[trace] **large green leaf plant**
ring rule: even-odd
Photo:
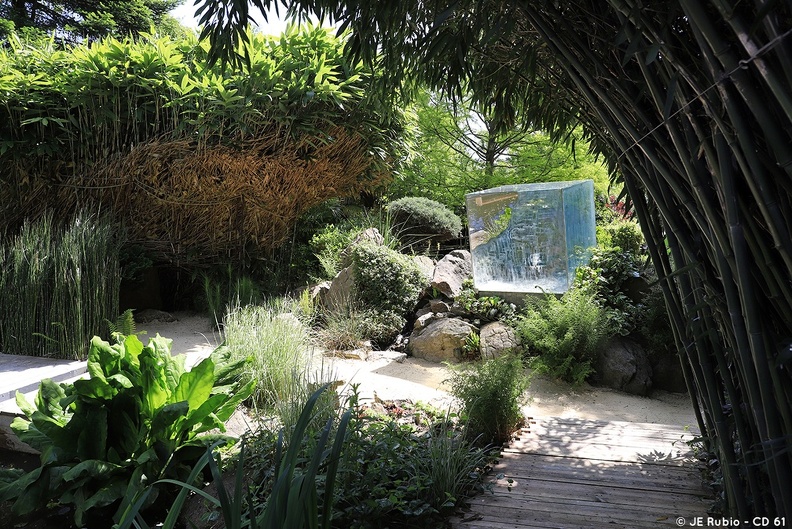
[[[190,370],[185,370],[184,355],[170,356],[171,340],[156,336],[145,347],[136,336],[126,336],[113,345],[95,336],[91,342],[87,366],[90,377],[70,384],[57,384],[49,379],[42,382],[34,405],[17,392],[17,403],[28,419],[16,418],[11,427],[22,441],[41,452],[41,466],[26,474],[0,475],[0,500],[14,500],[13,512],[20,516],[31,514],[53,503],[73,506],[75,523],[80,527],[98,518],[107,521],[111,515],[117,519],[139,492],[158,479],[187,479],[192,467],[218,438],[232,442],[231,438],[219,433],[200,435],[215,429],[225,433],[224,424],[239,404],[251,394],[255,381],[240,383],[238,375],[245,360],[232,361],[223,345]],[[157,499],[155,494],[148,497],[149,506]]]

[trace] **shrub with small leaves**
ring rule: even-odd
[[[484,321],[502,321],[508,324],[514,323],[516,315],[516,306],[507,302],[499,297],[495,296],[479,296],[475,290],[471,279],[467,279],[462,284],[463,288],[459,295],[455,298],[455,302],[465,310],[471,317]]]
[[[400,238],[404,244],[410,245],[422,243],[443,242],[458,237],[462,229],[462,223],[459,217],[441,203],[422,197],[405,197],[389,203],[388,210],[392,219],[392,227],[396,236]]]
[[[355,269],[356,301],[366,308],[367,314],[365,319],[370,325],[367,337],[380,343],[387,342],[398,334],[405,322],[404,316],[414,308],[424,285],[425,280],[421,271],[412,259],[389,248],[371,243],[364,242],[353,246],[352,258]]]

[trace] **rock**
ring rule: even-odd
[[[169,313],[163,311],[152,309],[145,309],[145,310],[134,312],[134,319],[136,323],[165,322],[172,322],[179,321]]]
[[[422,316],[433,312],[430,305],[427,304],[426,306],[422,307],[416,311],[415,315],[416,317],[420,317]]]
[[[357,245],[363,242],[371,242],[377,245],[381,245],[384,244],[384,238],[378,230],[372,227],[373,228],[368,228],[356,236],[354,240],[341,252],[340,258],[341,266],[346,267],[350,266],[352,255],[352,249]]]
[[[369,355],[369,360],[377,360],[381,359],[388,360],[392,362],[403,363],[407,357],[406,353],[390,350],[384,351],[371,351]]]
[[[414,323],[414,331],[420,330],[426,326],[430,323],[444,316],[430,311],[417,317]]]
[[[441,259],[436,265],[432,279],[431,286],[452,299],[456,297],[462,290],[462,282],[472,276],[472,261],[470,252],[463,250],[454,250]]]
[[[442,300],[434,299],[429,301],[429,305],[432,312],[439,313],[445,313],[450,311],[450,305]]]
[[[348,266],[339,272],[332,281],[325,295],[324,300],[325,306],[331,310],[335,310],[345,308],[349,306],[350,302],[354,297],[355,278],[354,277],[354,266]]]
[[[488,323],[481,327],[480,334],[480,350],[482,359],[490,359],[497,358],[510,351],[519,351],[521,348],[521,341],[513,328],[501,322],[496,321]]]
[[[676,393],[688,393],[680,360],[677,354],[665,355],[652,362],[652,374],[653,388]]]
[[[644,396],[648,395],[652,387],[652,369],[645,352],[641,346],[627,339],[614,338],[604,345],[595,363],[595,367],[599,384],[608,387],[629,393]]]
[[[350,350],[338,350],[327,353],[333,357],[354,360],[367,360],[369,356],[369,351],[363,347],[358,349]]]
[[[326,303],[326,295],[329,290],[331,285],[331,281],[324,281],[311,287],[310,288],[310,294],[311,300],[316,301],[323,304]]]
[[[461,360],[461,350],[469,333],[477,331],[474,326],[457,318],[442,318],[433,321],[421,329],[414,332],[410,339],[408,347],[413,356],[435,362],[449,361],[454,362]]]
[[[430,286],[429,285],[433,277],[435,266],[435,261],[427,256],[421,255],[412,256],[413,261],[417,264],[420,270],[426,281],[426,286]]]

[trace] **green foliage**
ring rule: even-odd
[[[92,40],[109,35],[128,36],[150,31],[153,26],[158,26],[168,17],[167,12],[179,4],[181,0],[124,0],[109,2],[88,2],[77,0],[50,0],[44,4],[28,0],[0,2],[0,22],[10,22],[15,28],[35,28],[44,33],[56,33],[59,39],[74,41],[81,39]]]
[[[599,246],[606,249],[614,248],[618,248],[622,251],[631,255],[635,260],[644,253],[645,241],[638,225],[635,221],[624,219],[614,219],[598,228],[597,238]]]
[[[460,218],[441,203],[424,197],[411,196],[398,199],[388,204],[387,210],[392,220],[392,232],[405,244],[410,245],[427,244],[442,242],[459,237],[462,229],[462,223]]]
[[[278,300],[271,300],[261,306],[249,305],[232,309],[225,317],[223,330],[226,348],[231,357],[239,361],[247,360],[242,371],[244,381],[256,380],[257,382],[252,398],[254,404],[265,409],[271,409],[279,402],[288,400],[294,393],[294,385],[304,383],[303,376],[311,362],[307,330],[297,317],[290,313],[285,312],[283,303]]]
[[[366,326],[363,320],[361,311],[351,302],[339,303],[334,307],[323,311],[321,325],[316,332],[318,341],[322,347],[336,351],[352,350],[361,347],[362,342],[367,339]]]
[[[327,279],[332,279],[342,268],[341,252],[349,245],[360,230],[357,227],[352,229],[332,224],[328,224],[315,234],[310,241],[310,247],[316,258],[318,259],[322,274],[322,278]]]
[[[389,527],[432,528],[440,526],[439,515],[452,513],[470,495],[480,487],[489,459],[488,453],[473,446],[464,439],[463,432],[453,421],[454,416],[440,414],[438,422],[430,425],[428,430],[418,431],[414,424],[405,424],[390,416],[374,416],[361,410],[354,395],[352,401],[353,414],[339,471],[336,495],[338,499],[333,526],[358,529],[370,529]]]
[[[479,296],[474,288],[472,279],[466,279],[463,283],[461,293],[453,300],[465,310],[465,312],[475,319],[486,322],[493,321],[503,321],[508,324],[513,324],[517,314],[515,305],[511,304],[496,296]]]
[[[123,337],[135,335],[146,334],[146,331],[136,332],[136,325],[133,314],[135,310],[131,309],[127,309],[117,317],[115,321],[105,320],[109,329],[110,335],[115,342],[117,337],[119,341],[123,341]]]
[[[634,254],[623,252],[619,246],[608,249],[594,248],[588,265],[579,267],[576,271],[575,286],[589,293],[592,297],[593,301],[605,311],[609,329],[611,333],[626,336],[635,331],[638,322],[642,316],[642,309],[640,300],[635,300],[629,295],[628,286],[629,281],[640,279],[641,275],[638,262]]]
[[[352,250],[352,261],[354,265],[356,292],[356,302],[371,312],[365,319],[369,326],[368,337],[380,343],[389,343],[398,333],[405,323],[404,316],[414,308],[425,282],[422,272],[412,259],[387,247],[366,242],[354,246]]]
[[[467,101],[453,103],[433,94],[421,93],[413,104],[416,132],[415,156],[407,158],[401,167],[398,176],[388,188],[388,195],[394,197],[413,196],[418,188],[427,197],[442,203],[457,212],[462,212],[465,204],[464,194],[503,185],[567,180],[594,179],[597,192],[607,192],[609,178],[607,170],[597,158],[588,152],[588,145],[579,132],[574,134],[568,142],[556,142],[546,133],[512,128],[506,134],[490,133]],[[488,170],[487,151],[505,147],[494,159],[494,163]],[[480,146],[473,150],[464,144],[472,139]],[[487,144],[490,137],[495,141],[491,144]],[[467,127],[473,127],[473,134]]]
[[[541,299],[535,300],[526,307],[517,324],[517,330],[529,355],[529,366],[538,372],[576,384],[582,383],[593,371],[592,363],[600,346],[609,334],[609,329],[606,311],[598,306],[591,295],[581,289],[572,288],[559,299],[553,295],[546,295]]]
[[[184,367],[184,356],[170,356],[170,341],[158,336],[145,346],[134,336],[129,336],[113,346],[97,337],[92,338],[88,359],[89,379],[59,385],[49,380],[42,381],[34,406],[17,392],[17,403],[28,419],[16,418],[11,427],[21,440],[41,452],[41,467],[0,488],[0,500],[15,500],[13,510],[16,515],[30,514],[54,502],[73,507],[75,523],[80,527],[93,512],[115,513],[117,518],[135,497],[153,480],[161,478],[187,478],[190,468],[217,436],[198,436],[215,428],[225,431],[224,424],[238,405],[251,394],[255,382],[241,384],[237,378],[243,362],[233,360],[222,346],[188,372]],[[156,498],[150,495],[148,505]]]
[[[507,354],[498,358],[466,364],[454,371],[450,380],[451,394],[462,402],[462,414],[467,420],[468,434],[480,444],[492,444],[499,445],[509,440],[511,436],[525,421],[520,407],[524,402],[524,393],[528,386],[528,380],[524,372],[522,361],[518,355]]]
[[[212,272],[202,272],[201,277],[201,282],[203,289],[203,305],[219,327],[223,322],[226,315],[236,307],[243,307],[261,302],[262,297],[261,290],[256,282],[250,276],[236,273],[231,265],[227,265],[224,269],[219,269]]]
[[[352,251],[352,258],[355,265],[355,276],[358,299],[367,307],[380,311],[392,311],[398,314],[404,314],[413,309],[423,286],[424,278],[419,268],[411,258],[384,246],[364,242],[355,246]]]
[[[26,222],[16,236],[0,237],[0,312],[0,348],[4,353],[77,359],[86,357],[86,344],[91,336],[104,332],[105,322],[116,317],[118,313],[118,294],[120,283],[120,274],[118,250],[118,234],[107,217],[99,218],[82,211],[63,226],[56,223],[50,213],[35,222]]]
[[[479,359],[481,355],[480,348],[481,343],[480,340],[480,335],[476,332],[471,331],[465,339],[462,349],[462,358],[468,360],[474,360]]]
[[[217,499],[192,486],[192,481],[180,482],[166,479],[154,484],[174,483],[183,487],[162,527],[166,529],[173,529],[188,493],[192,491],[201,495],[221,510],[224,528],[237,529],[248,526],[260,529],[280,529],[288,527],[314,529],[331,529],[335,484],[347,429],[351,419],[351,410],[346,411],[335,426],[333,419],[328,421],[310,445],[306,442],[309,437],[314,408],[328,387],[324,386],[313,393],[302,409],[291,436],[296,441],[286,444],[283,430],[274,445],[271,484],[267,492],[267,500],[262,509],[257,510],[251,494],[244,495],[245,487],[245,466],[248,462],[244,444],[239,456],[235,476],[233,496],[227,489],[222,475],[210,448],[194,468],[192,475],[194,479],[207,463],[218,491]],[[134,507],[125,513],[119,529],[128,529],[134,521],[141,525],[145,523]],[[144,499],[153,489],[148,489],[140,499]]]

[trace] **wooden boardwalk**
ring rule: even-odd
[[[485,493],[472,499],[470,511],[453,521],[453,529],[527,529],[540,528],[573,529],[594,528],[622,529],[678,527],[678,518],[683,517],[685,526],[696,516],[706,516],[708,507],[713,503],[712,492],[703,485],[699,470],[687,443],[694,435],[675,426],[639,423],[592,421],[577,419],[548,418],[534,422],[504,451],[502,459],[494,468],[490,481],[493,494]]]

